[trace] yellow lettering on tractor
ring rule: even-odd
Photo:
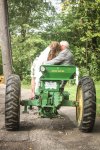
[[[64,70],[51,70],[51,72],[64,72]]]

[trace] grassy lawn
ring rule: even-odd
[[[97,113],[100,117],[100,81],[98,82],[97,82],[95,86],[96,86],[96,91],[97,103]]]
[[[21,83],[21,87],[24,89],[31,89],[31,82],[30,85],[28,84]]]
[[[70,94],[70,100],[75,100],[76,98],[76,92],[77,88],[76,85],[73,85],[67,84],[65,88],[65,90],[69,92]],[[97,115],[99,115],[100,117],[100,81],[95,83],[96,90],[96,94],[97,106]]]
[[[69,98],[71,100],[76,100],[76,94],[77,86],[75,85],[67,84],[65,88],[65,91],[68,91],[70,93]]]

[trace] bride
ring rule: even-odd
[[[40,56],[35,58],[35,60],[33,62],[31,69],[31,98],[32,100],[35,96],[35,93],[37,93],[39,86],[39,81],[42,74],[40,70],[40,66],[44,64],[45,64],[46,61],[51,60],[56,57],[59,53],[61,49],[60,50],[60,46],[59,42],[54,41],[42,52],[41,52]]]

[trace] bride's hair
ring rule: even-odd
[[[61,48],[59,42],[55,41],[54,41],[50,44],[49,48],[50,46],[50,52],[49,52],[47,60],[49,60],[47,61],[51,60],[56,57],[61,50]]]

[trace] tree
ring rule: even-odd
[[[8,13],[7,0],[0,0],[0,42],[2,53],[3,70],[3,71],[5,79],[6,82],[6,80],[8,76],[8,75],[12,73],[12,66],[11,51],[10,38],[9,34],[8,25]]]

